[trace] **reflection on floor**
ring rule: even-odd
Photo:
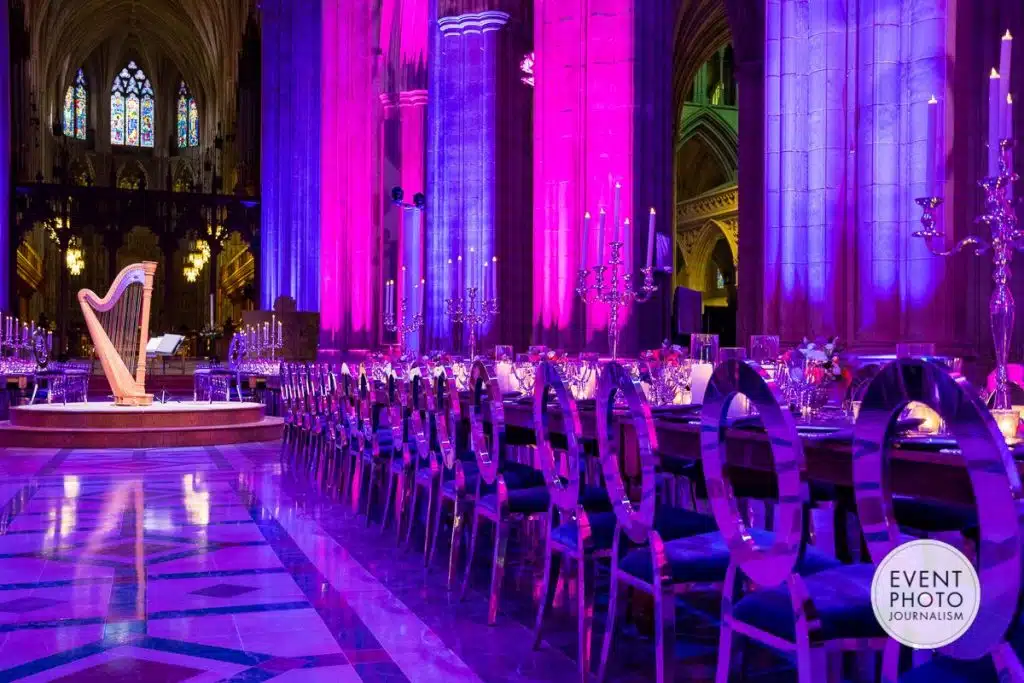
[[[575,626],[562,606],[540,651],[531,649],[533,608],[528,557],[512,562],[524,568],[510,572],[503,614],[496,627],[487,627],[484,596],[472,593],[461,604],[446,592],[441,566],[424,573],[419,550],[396,549],[394,532],[369,528],[330,492],[292,469],[277,444],[140,451],[36,451],[9,449],[0,456],[0,674],[0,681],[266,681],[566,681],[574,679]],[[678,680],[712,681],[717,627],[708,614],[716,611],[713,595],[705,610],[682,617],[678,655],[684,663]],[[612,678],[617,681],[650,681],[654,658],[646,638],[637,634],[618,639]],[[787,665],[757,653],[744,679],[761,682],[793,679]]]

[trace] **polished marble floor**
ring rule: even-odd
[[[484,596],[474,592],[461,604],[445,590],[441,566],[425,573],[420,551],[396,547],[394,532],[368,528],[330,488],[313,481],[276,444],[138,451],[36,451],[7,449],[0,459],[0,681],[301,681],[364,682],[419,681],[566,681],[574,678],[575,630],[570,615],[556,616],[541,649],[532,650],[532,577],[527,569],[511,570],[499,625],[487,627]],[[678,680],[712,680],[717,624],[703,611],[680,619],[687,634],[676,649],[684,664]],[[627,633],[617,646],[612,678],[617,681],[650,681],[654,656],[645,637]],[[744,679],[758,682],[790,680],[789,667],[766,656]],[[480,589],[486,584],[481,565]]]

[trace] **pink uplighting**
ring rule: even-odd
[[[370,0],[324,0],[322,6],[321,191],[321,321],[323,344],[329,348],[372,344],[374,340],[374,315],[378,286],[375,277],[377,244],[374,239],[375,203],[372,141],[376,124],[372,50],[370,45],[372,10]]]

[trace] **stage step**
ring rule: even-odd
[[[0,422],[0,447],[45,448],[159,448],[215,445],[278,440],[283,434],[282,418],[264,416],[264,406],[254,403],[233,403],[179,402],[140,407],[119,407],[109,403],[46,404],[11,408],[11,421]]]
[[[152,428],[147,429],[24,427],[15,426],[8,422],[0,422],[0,447],[41,448],[160,448],[217,445],[240,443],[273,441],[281,438],[283,429],[283,419],[275,417],[265,417],[257,422],[230,425]]]

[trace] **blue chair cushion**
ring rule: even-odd
[[[599,512],[586,515],[590,526],[590,536],[594,550],[607,550],[612,548],[617,519],[613,512]],[[573,520],[560,525],[552,530],[552,540],[564,546],[576,548],[578,543],[578,524]]]
[[[938,503],[923,499],[904,496],[893,496],[893,509],[899,525],[926,532],[951,531],[965,531],[976,527],[978,523],[976,511],[973,507]]]
[[[998,679],[995,667],[990,657],[986,656],[976,660],[957,660],[946,657],[938,656],[926,663],[911,670],[899,678],[900,683],[997,683]]]
[[[673,581],[677,583],[695,582],[702,583],[718,582],[724,580],[730,559],[729,550],[721,533],[716,531],[677,539],[665,543],[666,557],[672,571]],[[644,548],[629,552],[619,563],[619,569],[649,583],[653,582],[653,564],[650,549]],[[809,546],[799,569],[802,575],[811,574],[840,565],[839,561]],[[751,530],[750,534],[762,547],[772,543],[773,533],[762,530]]]
[[[534,487],[521,489],[508,489],[508,496],[509,511],[513,513],[528,514],[545,512],[549,509],[550,497],[546,487]],[[496,512],[497,508],[497,494],[490,494],[482,497],[477,503],[481,508]]]
[[[515,462],[503,462],[500,471],[506,485],[509,489],[531,488],[545,485],[543,474],[529,465]]]
[[[584,487],[580,496],[580,502],[586,511],[601,512],[610,512],[613,510],[612,503],[607,491],[604,487]]]
[[[884,637],[884,633],[874,616],[870,593],[874,567],[871,563],[834,567],[806,576],[804,581],[821,623],[821,637],[825,639]],[[795,639],[795,623],[789,589],[784,585],[775,588],[756,590],[742,597],[735,606],[734,615],[738,620],[791,642]]]
[[[712,516],[681,508],[663,506],[655,510],[654,527],[664,541],[668,541],[691,536],[713,532],[717,530],[717,524]]]

